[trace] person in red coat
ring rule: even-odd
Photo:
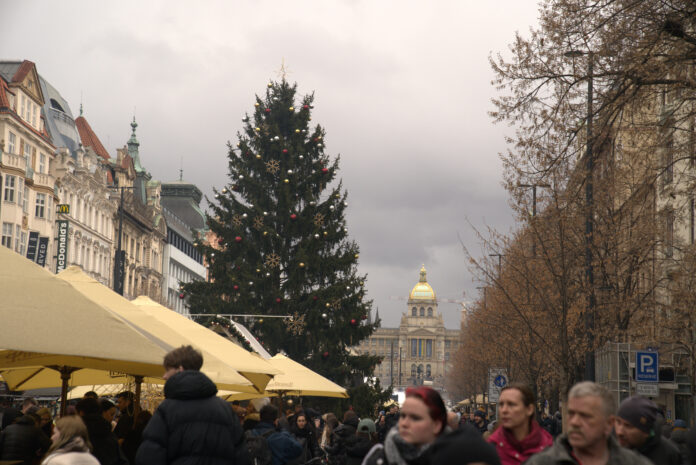
[[[523,384],[513,383],[502,389],[498,403],[498,420],[501,426],[488,438],[488,442],[494,444],[503,465],[518,465],[524,462],[531,456],[551,446],[553,442],[551,435],[539,425],[535,419],[535,400],[534,395],[529,387]]]

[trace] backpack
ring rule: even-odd
[[[255,434],[252,429],[245,432],[246,443],[248,452],[253,465],[272,465],[272,455],[266,439],[275,431],[270,430],[262,434]]]

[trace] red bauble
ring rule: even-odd
[[[183,294],[185,293],[180,293],[179,296],[180,299],[183,299],[185,295]]]
[[[329,171],[328,168],[322,168],[322,173],[326,174]]]
[[[357,324],[357,320],[355,319],[351,319],[351,325],[355,325]]]
[[[271,111],[271,109],[270,108],[266,108],[265,111],[266,113],[270,113]]]
[[[293,213],[293,214],[290,215],[290,217],[292,220],[296,220],[297,219],[297,215]]]
[[[239,243],[242,241],[242,237],[240,236],[236,236],[235,239],[236,242]]]
[[[325,359],[329,357],[329,353],[330,352],[326,351],[322,354]]]
[[[313,140],[314,142],[318,142],[319,140],[319,138],[314,138]]]
[[[309,105],[303,105],[303,109],[309,109]]]
[[[313,296],[313,300],[315,301],[319,299],[318,298],[317,296]]]
[[[239,286],[238,285],[234,285],[233,288],[235,291],[238,290],[239,290]]]
[[[283,149],[282,152],[283,154],[287,154],[288,153],[288,149]]]
[[[277,299],[276,297],[276,303],[281,303],[282,301],[282,299],[278,297]]]

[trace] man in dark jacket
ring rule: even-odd
[[[76,410],[87,428],[89,438],[93,448],[92,453],[97,459],[101,465],[129,465],[119,446],[117,438],[112,431],[110,422],[103,417],[100,403],[96,400],[92,398],[82,398],[76,405]]]
[[[336,428],[333,432],[333,445],[325,448],[331,463],[345,464],[346,460],[347,448],[352,447],[359,441],[356,435],[359,419],[357,415],[353,410],[349,410],[344,413],[343,423]]]
[[[681,455],[679,449],[670,441],[662,436],[656,424],[658,413],[658,408],[651,400],[638,396],[633,396],[626,399],[621,403],[614,422],[614,429],[619,443],[623,446],[635,450],[652,461],[656,465],[681,465]]]
[[[209,465],[247,465],[249,461],[244,443],[241,426],[233,410],[221,399],[216,397],[217,391],[215,384],[205,375],[199,371],[203,363],[202,354],[190,346],[183,346],[168,353],[164,358],[165,380],[164,393],[165,399],[159,406],[143,432],[143,439],[136,455],[136,465],[163,465],[167,464],[186,465],[204,464]]]
[[[0,460],[15,461],[22,461],[22,465],[31,465],[38,462],[50,446],[50,441],[40,429],[33,418],[28,415],[24,415],[16,419],[14,423],[7,426],[0,434]]]
[[[303,449],[300,444],[291,434],[286,431],[277,431],[278,417],[278,409],[272,405],[267,405],[262,407],[259,413],[260,421],[254,428],[247,433],[250,437],[259,436],[264,437],[272,456],[272,465],[284,465],[302,455]]]

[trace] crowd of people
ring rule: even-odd
[[[55,421],[49,409],[39,407],[34,399],[27,398],[19,408],[7,407],[2,413],[0,436],[0,460],[25,465],[218,465],[299,465],[311,463],[333,465],[427,465],[431,464],[542,465],[696,465],[696,436],[681,419],[667,424],[655,404],[645,397],[627,397],[616,410],[613,397],[604,387],[592,382],[579,382],[568,392],[565,428],[559,413],[538,417],[536,400],[529,386],[513,383],[502,389],[497,406],[497,418],[489,423],[484,411],[476,410],[467,415],[448,410],[437,390],[424,386],[408,388],[402,406],[394,404],[374,417],[360,418],[351,408],[339,416],[299,405],[283,412],[267,399],[256,399],[243,406],[240,402],[227,403],[218,397],[216,385],[200,371],[203,361],[201,354],[189,345],[171,351],[164,359],[164,399],[153,414],[136,409],[132,392],[123,392],[113,401],[89,392],[64,416]]]

